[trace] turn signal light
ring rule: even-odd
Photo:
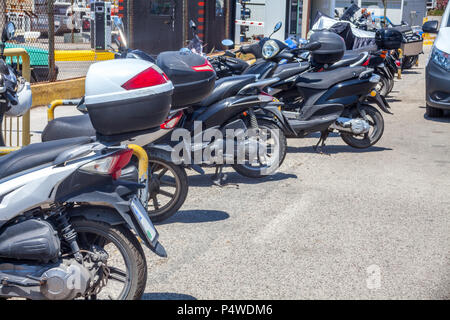
[[[81,170],[97,174],[110,175],[115,181],[120,177],[122,168],[124,168],[130,161],[133,154],[133,150],[129,149],[125,149],[118,152],[108,157],[93,161],[87,164],[80,168]]]
[[[198,66],[193,66],[191,67],[194,71],[199,72],[214,72],[214,69],[208,60],[205,60],[207,61],[203,64]]]
[[[163,129],[171,129],[175,127],[178,123],[182,117],[183,113],[184,112],[180,111],[179,112],[172,116],[169,116],[164,123],[160,125],[160,128]]]
[[[138,74],[134,77],[122,85],[123,88],[127,90],[131,90],[149,87],[160,85],[166,83],[168,78],[164,73],[160,73],[152,67],[151,67]]]

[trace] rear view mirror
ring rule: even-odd
[[[436,33],[438,32],[439,22],[436,20],[432,20],[434,21],[428,21],[423,24],[422,28],[423,32],[428,33]]]
[[[15,27],[14,23],[10,22],[7,22],[3,30],[2,35],[2,39],[1,39],[3,43],[8,41],[12,39],[14,37],[15,31]]]
[[[321,43],[316,41],[317,42],[313,42],[309,43],[301,48],[302,50],[309,51],[313,51],[317,50],[321,47]]]
[[[234,45],[234,42],[232,40],[228,39],[224,39],[222,42],[222,45],[226,47],[230,47]]]
[[[273,33],[275,33],[280,30],[282,26],[282,22],[281,21],[279,22],[275,25]]]
[[[190,20],[189,25],[190,28],[194,30],[196,30],[197,27],[194,21],[192,20]]]
[[[335,17],[339,18],[340,17],[340,13],[339,12],[336,8],[334,11],[335,13]]]
[[[120,17],[116,16],[114,16],[113,19],[114,25],[118,27],[123,25],[122,19]]]

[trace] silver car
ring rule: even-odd
[[[450,110],[450,5],[448,5],[442,18],[440,29],[438,29],[438,21],[428,21],[423,26],[423,31],[427,33],[438,33],[434,43],[430,57],[426,67],[426,114],[431,117],[439,117],[443,115],[443,110]]]

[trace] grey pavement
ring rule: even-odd
[[[261,180],[246,179],[227,168],[228,182],[236,183],[240,186],[214,187],[210,180],[212,169],[208,169],[206,177],[189,171],[190,190],[187,200],[176,216],[157,226],[161,242],[167,250],[169,258],[161,259],[146,250],[149,270],[145,299],[435,299],[450,299],[450,116],[438,119],[425,118],[424,69],[426,56],[422,54],[419,66],[404,72],[403,79],[396,82],[390,101],[394,115],[383,114],[385,121],[385,133],[377,145],[366,150],[359,150],[349,147],[337,136],[330,137],[324,150],[331,155],[316,154],[312,148],[319,136],[288,140],[288,156],[277,174]],[[38,132],[45,125],[44,108],[37,108],[32,111],[34,140],[38,140]],[[57,110],[57,115],[75,114],[74,108]]]

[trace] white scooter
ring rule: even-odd
[[[85,83],[100,82],[104,85],[86,89],[86,104],[98,137],[82,137],[32,144],[0,158],[0,297],[21,297],[31,299],[140,299],[146,286],[147,270],[145,256],[138,238],[159,256],[165,257],[166,253],[158,240],[158,234],[138,196],[145,193],[148,158],[144,150],[136,145],[121,145],[121,142],[154,130],[165,120],[169,112],[173,86],[152,63],[134,59],[124,59],[117,67],[123,70],[117,78],[117,69],[110,68],[113,61],[100,62],[91,66]],[[134,153],[141,162],[139,183],[120,179],[121,171],[129,162]],[[17,92],[0,90],[0,98],[3,110],[10,110],[17,100]],[[142,73],[151,72],[155,78],[161,76],[157,85],[143,83]],[[8,23],[6,27],[8,39],[14,35],[14,24]]]

